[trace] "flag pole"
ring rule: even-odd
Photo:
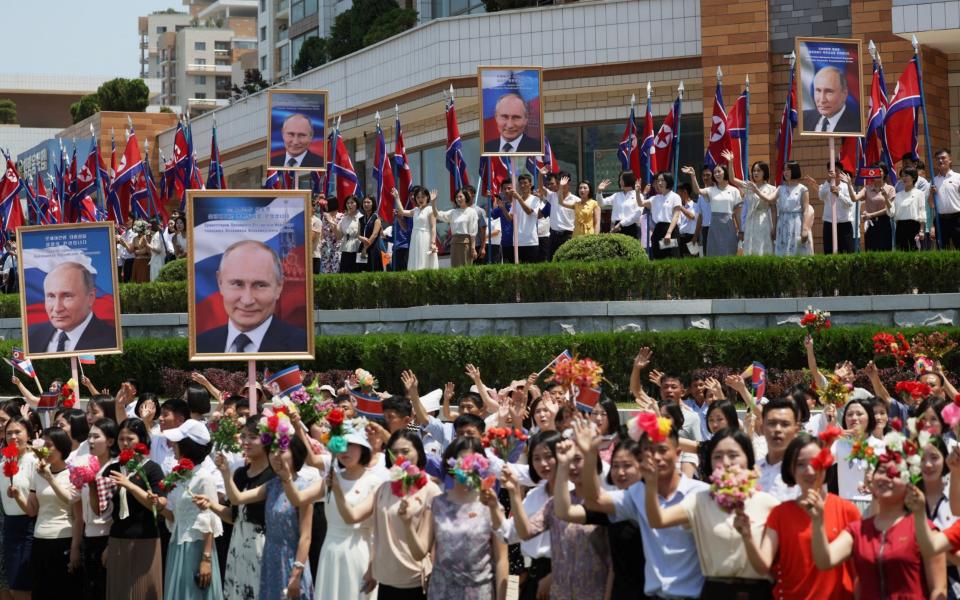
[[[931,175],[931,187],[933,187],[934,170],[932,149],[931,145],[922,75],[921,54],[919,48],[918,38],[914,35],[912,39],[912,44],[917,62],[917,66],[918,82],[923,116],[925,141],[927,162]],[[938,194],[934,188],[932,196],[935,220],[936,224],[936,232],[940,237],[936,238],[936,245],[937,249],[941,249],[940,242],[943,238],[942,231],[940,225],[940,216],[937,198]],[[946,249],[946,244],[942,247]]]
[[[745,78],[745,119],[744,142],[742,146],[741,164],[745,179],[753,176],[748,170],[750,165],[749,158],[749,134],[750,94],[750,84],[749,73]]]
[[[677,187],[679,170],[679,161],[681,124],[682,110],[682,104],[684,88],[684,82],[681,80],[678,87],[678,97],[679,101],[678,110],[675,119],[676,128],[674,144],[673,169],[673,176],[674,182],[673,191],[676,191]]]
[[[258,413],[257,406],[256,385],[257,381],[256,360],[248,360],[248,398],[250,414],[253,415]],[[218,397],[218,403],[220,400]]]
[[[83,371],[82,362],[78,360],[77,363],[78,363],[79,373],[81,378],[80,382],[85,376],[85,375]]]
[[[79,387],[78,368],[79,361],[77,357],[73,356],[70,360],[71,360],[71,372],[73,380],[77,383],[77,387]],[[79,400],[79,394],[78,389],[74,389],[76,390],[72,390],[75,400]]]
[[[99,171],[100,169],[100,161],[101,157],[100,152],[99,142],[92,122],[89,125],[93,145],[96,149],[97,153],[97,162],[94,174],[99,204],[104,209],[106,205],[106,197],[105,192],[102,188],[102,184]]]
[[[645,171],[642,175],[645,180],[641,186],[639,192],[635,191],[635,196],[637,196],[638,204],[645,198],[644,191],[648,185],[653,185],[653,175],[651,165],[652,158],[648,155],[646,163],[646,167]],[[648,209],[645,216],[645,239],[644,244],[648,258],[651,256],[651,231],[652,217]],[[648,113],[652,114],[651,106],[652,100],[652,83],[648,80],[646,88],[647,98],[647,111],[644,116],[644,135],[646,135],[646,119]],[[653,157],[656,154],[655,147],[652,147]]]
[[[516,205],[518,200],[514,199],[511,208],[513,213],[512,222],[514,264],[519,264],[518,250],[519,246],[519,236],[517,219],[518,219],[520,211]],[[519,196],[517,180],[519,169],[518,160],[511,160],[511,171],[513,183],[514,193]]]
[[[790,104],[793,93],[794,86],[796,55],[795,50],[790,53],[790,87],[787,94],[787,101],[782,119],[784,128],[781,142],[783,162],[779,167],[781,174],[781,181],[785,179],[786,165],[789,160],[787,148],[787,141],[788,137],[787,132],[788,128],[792,129],[790,121],[790,113],[793,108]],[[775,182],[779,186],[779,182]],[[787,108],[791,109],[788,112]]]

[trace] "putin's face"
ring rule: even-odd
[[[245,332],[254,329],[274,313],[275,306],[282,291],[282,282],[278,281],[274,258],[270,252],[253,244],[236,247],[226,255],[217,276],[218,286],[224,302],[224,307],[229,318],[239,330]]]
[[[84,321],[90,313],[95,299],[95,289],[87,289],[81,268],[67,267],[59,267],[48,273],[44,281],[45,309],[51,324],[56,328],[62,331],[70,332]]]
[[[508,141],[515,140],[523,134],[526,128],[528,119],[523,101],[515,95],[509,95],[504,97],[497,103],[496,110],[496,121],[498,129],[502,138]]]
[[[847,96],[847,90],[842,81],[840,73],[836,70],[824,68],[814,77],[814,99],[819,114],[826,117],[831,117],[835,115],[844,107]]]
[[[313,139],[313,132],[310,124],[308,120],[301,116],[295,116],[288,119],[284,124],[282,128],[282,136],[287,154],[291,156],[298,156],[307,151]]]

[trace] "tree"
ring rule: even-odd
[[[232,91],[235,99],[238,99],[270,87],[271,84],[263,79],[262,74],[259,69],[245,69],[243,86],[239,88],[236,84],[232,86]]]
[[[74,123],[79,122],[101,110],[97,92],[83,96],[78,102],[73,103],[70,107],[71,115]]]
[[[134,79],[116,78],[101,84],[96,93],[101,110],[127,112],[144,112],[149,102],[149,91],[142,79]]]
[[[328,61],[326,43],[326,38],[312,37],[304,41],[302,45],[298,56],[292,67],[294,75],[298,75],[323,64]]]
[[[17,124],[17,110],[15,102],[9,99],[0,99],[0,124]]]
[[[412,9],[405,9],[397,7],[378,16],[371,27],[364,36],[363,41],[363,46],[369,46],[398,34],[415,26],[417,21],[417,12]]]
[[[400,10],[395,0],[354,0],[352,7],[336,17],[327,45],[330,60],[345,56],[361,49],[366,45],[365,37],[382,17],[386,17],[395,11]],[[409,11],[414,13],[414,18],[411,22],[406,14],[390,16],[381,25],[382,31],[391,31],[388,37],[408,28],[395,30],[396,24],[391,28],[390,23],[394,21],[401,22],[410,22],[410,27],[415,21],[415,11]]]

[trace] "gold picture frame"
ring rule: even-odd
[[[123,352],[115,223],[107,221],[50,225],[23,226],[17,229],[17,254],[20,289],[21,327],[25,354],[31,359],[66,358],[87,355],[119,354]],[[75,309],[58,301],[59,292],[53,290],[54,312],[59,316],[53,317],[47,308],[48,321],[30,325],[29,307],[40,302],[47,304],[47,292],[42,290],[39,298],[27,297],[35,295],[35,284],[27,281],[27,270],[38,270],[47,274],[44,278],[44,290],[50,273],[62,263],[76,263],[87,271],[81,278],[93,277],[94,301],[87,309],[85,319],[89,318],[78,340],[72,340],[73,350],[48,352],[46,348],[57,331],[68,333],[75,330],[78,325],[68,330],[62,325],[70,319],[76,321]],[[111,287],[98,297],[111,296],[113,327],[103,320],[104,310],[96,308],[97,293],[106,282]],[[87,242],[96,236],[95,244],[88,249]],[[100,276],[102,270],[106,270],[110,277]],[[72,291],[64,290],[66,294],[76,296]],[[34,239],[40,240],[42,244],[32,243]]]
[[[307,172],[326,171],[326,144],[329,94],[326,90],[286,89],[268,90],[266,162],[266,169]],[[308,118],[312,129],[313,137],[306,149],[307,154],[301,160],[300,165],[308,161],[311,165],[294,167],[286,166],[284,159],[287,154],[282,132],[282,124],[295,114],[299,114]],[[279,163],[274,165],[277,154],[277,141],[282,152]],[[309,102],[315,98],[319,100],[319,105]],[[280,132],[278,139],[274,141],[274,134]]]
[[[866,132],[866,118],[867,106],[864,89],[862,40],[856,39],[817,37],[797,37],[795,42],[797,94],[800,135],[806,137],[837,137],[864,136]],[[832,68],[840,72],[839,89],[846,89],[841,110],[838,120],[831,125],[832,131],[817,131],[817,125],[821,125],[824,116],[816,106],[815,96],[808,98],[815,84],[815,77],[825,68]],[[852,103],[850,100],[850,90],[856,90],[857,94]],[[827,96],[823,105],[830,107],[831,101]],[[855,116],[849,113],[855,109],[859,114]]]
[[[480,138],[481,156],[540,156],[544,155],[545,135],[545,113],[543,101],[543,68],[535,66],[478,66],[477,75],[477,87],[479,99],[478,129]],[[488,119],[497,119],[496,112],[497,105],[502,97],[509,94],[518,96],[523,103],[525,122],[524,128],[519,136],[518,147],[509,152],[501,152],[500,134],[495,139],[489,131]],[[538,122],[530,125],[531,107],[535,109],[533,113]],[[530,97],[534,87],[530,80],[535,78],[536,96]],[[532,139],[531,132],[537,133],[539,137]],[[510,122],[505,122],[505,127],[511,127]],[[495,123],[492,128],[499,129]]]
[[[187,239],[189,361],[268,360],[313,360],[315,337],[312,264],[312,207],[309,189],[298,190],[190,190],[187,196],[188,239]],[[243,240],[255,242],[254,250],[268,249],[284,277],[274,298],[238,296],[250,282],[238,278],[233,295],[220,277],[223,254]],[[230,332],[248,333],[259,340],[256,351],[227,351]],[[251,284],[269,292],[263,281],[254,280]],[[245,323],[237,325],[233,316],[245,319]],[[257,329],[271,319],[266,329]],[[302,295],[295,286],[302,286]]]

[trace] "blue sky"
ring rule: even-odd
[[[139,45],[137,17],[168,8],[187,11],[181,0],[27,0],[19,2],[5,2],[3,11],[6,27],[0,42],[0,52],[5,58],[3,70],[8,73],[65,74],[134,77],[139,76]]]

